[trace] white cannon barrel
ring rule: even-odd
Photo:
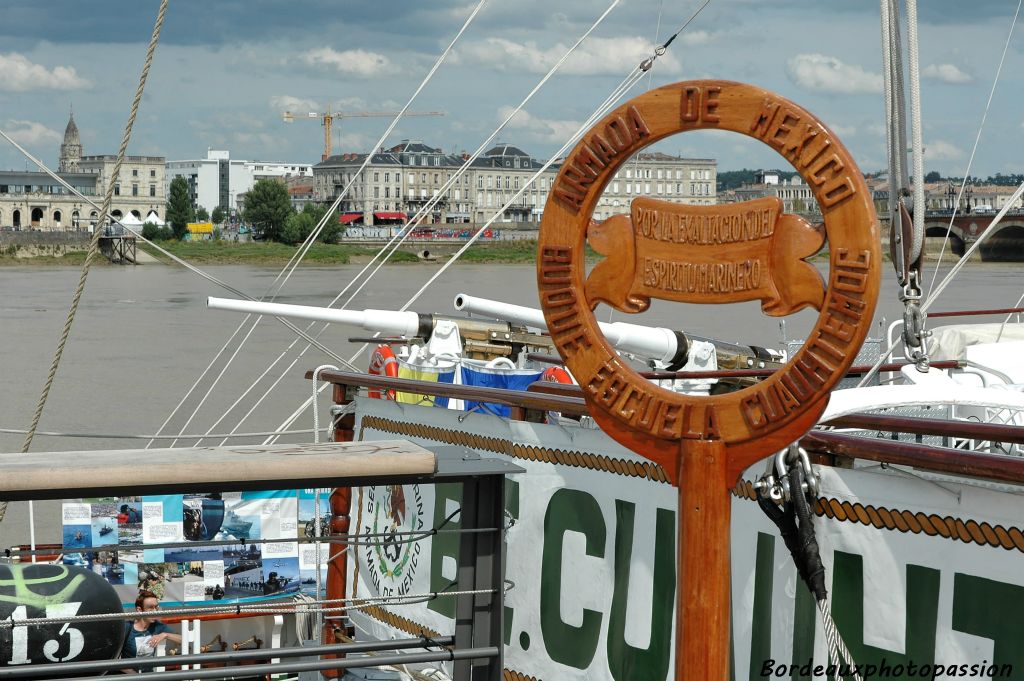
[[[680,357],[680,349],[685,353],[687,345],[686,337],[679,333],[663,327],[649,327],[621,322],[607,323],[599,322],[600,329],[607,339],[617,350],[650,359],[657,360],[667,365],[685,362],[685,357]],[[547,330],[547,325],[541,310],[470,296],[463,293],[456,296],[454,305],[456,310],[477,314]]]
[[[275,303],[208,297],[208,308],[271,316],[297,318],[356,326],[373,332],[410,338],[430,332],[432,325],[429,316],[425,319],[415,312],[366,309],[360,311]]]

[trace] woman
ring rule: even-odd
[[[181,644],[181,636],[172,632],[169,626],[155,619],[145,617],[141,617],[125,623],[126,633],[121,655],[122,659],[154,656],[160,643],[166,640]],[[149,590],[141,590],[135,602],[136,611],[143,612],[149,612],[157,610],[159,606],[159,598]],[[131,669],[125,671],[131,674]]]

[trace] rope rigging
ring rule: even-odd
[[[838,672],[836,678],[846,677],[861,681],[857,668],[831,616],[824,570],[814,529],[814,505],[817,501],[820,480],[813,469],[806,451],[795,444],[780,452],[768,462],[767,470],[755,484],[758,506],[777,527],[796,567],[799,578],[806,585],[814,599],[821,616],[831,664]]]
[[[913,350],[907,343],[907,326],[911,326],[910,335],[919,337],[922,346],[929,335],[924,329],[924,320],[927,311],[949,283],[984,242],[995,233],[995,227],[1006,213],[1001,210],[936,288],[935,284],[952,229],[987,119],[1023,2],[1018,0],[986,104],[962,181],[960,185],[929,287],[928,296],[922,296],[918,262],[916,301],[913,308],[907,307],[910,318],[904,320],[904,345]],[[883,61],[888,66],[892,58],[890,54],[900,55],[898,28],[892,36],[891,16],[896,0],[881,0],[883,44],[891,49],[883,49]],[[890,208],[897,194],[893,194],[894,165],[905,167],[905,153],[899,150],[906,150],[905,137],[901,147],[893,139],[893,130],[900,131],[899,114],[894,126],[888,126],[890,170]],[[903,268],[896,258],[903,258],[902,263],[906,262],[901,249],[893,246],[903,239],[903,229],[896,229],[897,221],[894,216],[891,223],[891,250],[898,277]],[[872,367],[862,378],[856,387],[864,387],[874,378],[880,367],[893,353],[896,345],[889,345]],[[902,69],[884,68],[886,96],[887,121],[892,121],[891,111],[893,95],[890,91],[890,80],[902,76]],[[1006,204],[1007,210],[1021,197],[1024,187],[1023,183]],[[901,226],[908,224],[909,216],[900,212],[899,217]],[[909,180],[901,180],[908,187]],[[910,353],[910,359],[919,359]],[[916,39],[916,25],[913,33]]]
[[[682,32],[711,1],[706,0],[665,44],[655,48],[654,53],[635,67],[610,93],[564,144],[493,214],[491,218],[475,231],[464,245],[447,261],[429,279],[399,310],[405,311],[473,245],[485,232],[547,169],[567,152],[589,128],[611,110],[622,97],[639,82],[650,69],[656,59],[664,54],[675,36]],[[453,177],[457,177],[466,170],[472,161],[528,101],[569,55],[597,26],[614,7],[614,2],[589,30],[573,46],[499,127]],[[307,399],[279,427],[288,428],[311,403],[312,399]],[[383,265],[382,261],[341,307],[346,307]],[[369,347],[368,343],[363,345],[348,360],[354,362]],[[407,231],[401,238],[400,244],[411,231]],[[268,438],[265,444],[273,442],[277,438]]]
[[[366,158],[317,225],[275,279],[269,299],[273,301],[283,288],[335,211],[372,158],[372,152]],[[374,149],[381,147],[409,108],[448,56],[456,43],[472,23],[487,0],[480,0],[446,48],[439,56],[420,84],[380,137]],[[214,364],[248,322],[252,315],[247,315],[225,342],[220,350],[164,422],[160,430],[166,426],[209,372]],[[210,429],[215,428],[256,386],[297,342],[296,338],[239,397]],[[205,400],[248,340],[261,318],[257,316],[252,325],[208,390]],[[235,426],[239,428],[294,364],[298,361],[298,356]],[[354,366],[339,357],[331,355],[335,359],[354,371]],[[186,428],[198,411],[198,406],[181,429]],[[332,306],[342,297],[339,293],[328,306]],[[310,348],[308,343],[300,353],[299,358]],[[306,328],[308,332],[316,323],[310,323]],[[318,339],[327,325],[313,338]],[[309,337],[304,334],[299,334],[308,341]],[[277,284],[283,274],[283,280]]]
[[[89,247],[58,344],[48,374],[21,451],[26,454],[30,449],[44,409],[66,345],[93,260],[99,249],[99,240],[103,230],[95,229],[91,239]],[[143,94],[155,51],[158,42],[168,6],[168,0],[162,0],[159,8],[136,91],[112,173],[112,179],[107,188],[104,198],[101,214],[106,215],[109,211],[117,178],[121,169]],[[6,514],[7,502],[0,502],[0,522]]]

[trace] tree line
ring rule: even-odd
[[[246,195],[242,220],[252,231],[253,237],[292,245],[304,242],[326,215],[328,211],[326,207],[308,204],[300,211],[293,209],[286,187],[279,182],[269,179],[260,179]],[[188,232],[187,224],[197,222],[212,222],[220,225],[227,217],[223,207],[217,206],[210,215],[204,207],[195,208],[189,196],[187,181],[182,177],[176,177],[171,182],[166,211],[166,227],[157,227],[149,223],[143,227],[143,236],[150,240],[184,239]],[[336,243],[345,229],[338,222],[336,215],[332,214],[317,239],[325,243]]]

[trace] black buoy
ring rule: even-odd
[[[84,568],[67,565],[30,564],[0,564],[0,620],[14,621],[46,617],[56,618],[93,614],[118,613],[123,611],[121,600],[114,589],[102,576]],[[112,620],[45,624],[28,626],[0,627],[0,669],[60,662],[105,660],[116,658],[121,651],[125,629],[124,620]],[[48,678],[55,678],[55,674],[43,674]]]

